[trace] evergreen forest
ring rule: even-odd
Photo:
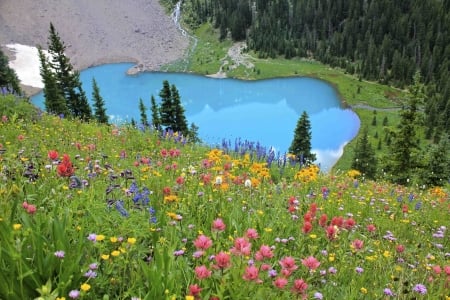
[[[436,143],[443,132],[450,133],[450,0],[428,0],[424,1],[412,0],[398,1],[376,0],[231,0],[224,1],[204,0],[189,0],[184,2],[183,11],[186,23],[193,28],[205,23],[211,23],[218,31],[221,39],[230,38],[235,41],[245,41],[249,51],[255,51],[260,58],[273,58],[277,57],[314,59],[331,66],[340,68],[362,79],[374,81],[400,88],[404,88],[412,84],[415,73],[419,71],[426,87],[425,94],[425,102],[422,108],[425,112],[424,124],[427,128],[427,138],[433,138]]]

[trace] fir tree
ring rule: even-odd
[[[296,128],[294,132],[294,138],[289,149],[290,153],[295,155],[299,161],[303,164],[308,164],[313,163],[316,159],[316,155],[313,153],[311,153],[311,127],[308,115],[304,110],[297,123]]]
[[[163,87],[160,92],[159,95],[161,99],[160,112],[160,117],[161,125],[164,126],[169,129],[173,129],[170,127],[173,126],[174,122],[174,116],[175,114],[172,99],[170,87],[170,83],[166,80],[164,80],[163,83]]]
[[[440,139],[439,144],[435,145],[431,145],[429,151],[427,151],[425,162],[425,166],[423,169],[421,176],[425,184],[432,186],[441,186],[446,184],[450,178],[450,141],[448,135],[444,133]]]
[[[79,77],[79,72],[74,70],[69,58],[66,56],[65,51],[66,48],[64,44],[52,23],[50,23],[50,27],[48,45],[48,51],[51,56],[50,67],[55,74],[57,83],[67,103],[67,106],[72,116],[84,120],[89,120],[92,116],[92,112],[90,107]]]
[[[147,108],[145,106],[142,99],[140,97],[139,102],[140,120],[141,124],[145,126],[148,126],[148,119],[146,111]]]
[[[171,92],[172,102],[174,113],[174,122],[172,128],[175,132],[179,132],[183,134],[183,135],[187,135],[188,133],[188,124],[185,115],[185,110],[181,104],[181,101],[179,93],[175,85],[171,85]]]
[[[7,92],[21,95],[22,91],[20,87],[20,81],[17,76],[16,72],[11,68],[9,66],[9,62],[8,57],[4,54],[2,50],[0,48],[0,88],[5,88]]]
[[[386,160],[388,163],[385,168],[391,175],[394,182],[401,184],[407,184],[417,166],[415,158],[419,149],[416,133],[419,105],[424,102],[423,85],[420,81],[421,80],[420,73],[417,72],[414,78],[414,84],[410,89],[410,95],[408,100],[401,112],[400,115],[401,120],[396,131],[392,133],[393,138],[391,144],[389,156]]]
[[[158,105],[157,105],[155,97],[152,94],[151,99],[151,113],[153,128],[160,131],[161,127],[160,110]]]
[[[65,99],[60,89],[55,75],[52,70],[44,53],[41,47],[39,45],[38,49],[38,53],[40,61],[40,74],[44,84],[43,92],[44,94],[44,103],[46,111],[51,114],[67,116],[70,115]]]
[[[351,168],[360,171],[366,178],[374,179],[376,174],[377,166],[377,162],[374,151],[369,141],[368,136],[368,131],[367,127],[365,127],[360,138],[357,141],[354,152],[354,156]]]
[[[193,143],[200,143],[201,141],[199,137],[198,138],[198,133],[199,127],[194,124],[196,123],[191,123],[189,130],[188,137],[189,135],[189,141]]]
[[[159,94],[161,98],[160,115],[160,119],[161,125],[167,129],[182,133],[184,135],[188,135],[188,124],[185,115],[185,111],[181,104],[180,96],[178,91],[175,85],[170,86],[170,84],[166,79],[163,83],[163,87]]]
[[[104,101],[100,93],[100,90],[96,81],[94,77],[92,81],[92,86],[93,90],[92,93],[92,97],[94,102],[93,107],[94,105],[94,116],[97,121],[98,122],[107,124],[108,122],[108,118],[106,114],[105,102]]]

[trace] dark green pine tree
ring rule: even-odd
[[[421,81],[421,77],[419,72],[415,73],[413,86],[410,89],[410,95],[407,102],[400,112],[400,123],[396,131],[392,133],[392,138],[393,137],[386,162],[385,170],[391,175],[391,179],[396,183],[406,185],[418,166],[418,160],[415,159],[418,154],[419,148],[416,133],[417,126],[416,122],[418,118],[419,110],[419,105],[424,102],[424,96],[423,91],[424,87]]]
[[[106,114],[105,102],[102,97],[100,93],[100,90],[96,81],[94,77],[92,81],[92,86],[93,90],[92,92],[92,96],[94,103],[93,105],[94,109],[94,116],[97,121],[97,122],[101,123],[108,124],[108,117]]]
[[[427,151],[425,162],[425,166],[422,171],[421,178],[423,179],[424,183],[430,186],[441,186],[446,184],[450,178],[450,141],[448,136],[445,132],[440,139],[439,144],[435,145],[436,144],[431,145],[429,151]]]
[[[84,120],[89,120],[92,116],[92,112],[85,94],[82,88],[82,85],[79,76],[79,72],[74,70],[69,58],[66,56],[65,51],[66,47],[54,27],[52,23],[50,23],[50,27],[48,45],[48,50],[52,58],[50,64],[51,69],[54,71],[60,89],[66,100],[68,108],[72,116]]]
[[[353,162],[352,163],[351,168],[359,171],[366,177],[370,179],[374,179],[376,174],[377,166],[377,162],[374,151],[369,141],[368,136],[368,130],[366,126],[363,130],[362,135],[357,141],[354,152]]]
[[[78,100],[77,105],[77,109],[76,114],[75,116],[84,121],[88,121],[92,119],[92,110],[89,104],[88,99],[84,91],[81,86],[81,82],[77,92],[78,96],[76,99]],[[78,76],[79,78],[79,73]]]
[[[184,134],[182,135],[187,135],[188,133],[188,124],[185,115],[185,110],[182,105],[179,93],[175,85],[171,85],[171,93],[173,109],[175,114],[174,115],[174,122],[172,128],[175,132],[178,132]]]
[[[160,112],[159,106],[157,105],[155,97],[152,94],[151,99],[151,110],[152,124],[154,129],[159,130],[161,129],[161,125]]]
[[[311,126],[308,115],[304,110],[297,123],[296,128],[294,132],[294,138],[289,149],[289,152],[297,157],[297,160],[304,164],[309,164],[313,163],[316,159],[316,155],[313,153],[311,153]]]
[[[160,112],[160,117],[161,125],[168,129],[173,129],[172,127],[174,123],[174,117],[175,113],[172,101],[171,91],[170,87],[170,83],[166,80],[164,80],[163,83],[163,87],[160,92],[159,95],[161,99]]]
[[[201,140],[198,135],[198,132],[199,128],[195,123],[191,123],[188,134],[189,138],[189,141],[193,143],[200,143],[201,141]]]
[[[7,93],[13,93],[21,95],[22,91],[20,87],[20,81],[17,76],[17,75],[13,69],[9,67],[9,62],[8,57],[4,54],[2,50],[0,48],[0,88],[7,88],[5,89],[9,92]]]
[[[139,102],[140,120],[141,124],[145,126],[145,127],[149,126],[148,119],[146,111],[147,108],[146,108],[142,99],[140,97]]]
[[[44,98],[44,102],[46,111],[51,114],[59,115],[68,116],[70,113],[68,109],[66,101],[60,89],[55,75],[49,65],[47,58],[44,53],[41,47],[39,45],[38,49],[38,53],[40,61],[40,74],[44,84],[44,90],[43,88]]]

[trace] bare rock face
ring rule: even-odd
[[[170,17],[165,12],[157,0],[62,0],[0,0],[0,44],[4,52],[11,56],[5,44],[20,44],[32,46],[40,45],[46,50],[50,22],[52,22],[66,46],[66,52],[75,68],[82,69],[100,64],[116,62],[135,62],[139,71],[158,70],[162,65],[178,59],[182,57],[189,44],[188,38],[182,35]]]

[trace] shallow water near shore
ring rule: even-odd
[[[322,80],[302,77],[279,78],[253,81],[249,81],[225,78],[220,79],[191,74],[177,73],[148,72],[130,76],[125,73],[133,65],[126,63],[104,65],[87,69],[81,72],[81,78],[86,95],[91,99],[92,89],[92,79],[95,77],[112,123],[130,122],[133,118],[138,123],[140,119],[139,101],[140,97],[148,109],[147,115],[151,119],[150,100],[152,94],[158,102],[163,80],[168,80],[171,84],[175,84],[179,92],[188,123],[195,123],[199,128],[199,137],[209,145],[220,145],[223,139],[230,140],[233,147],[236,138],[259,143],[267,148],[273,147],[281,154],[287,152],[294,136],[294,132],[298,119],[304,110],[308,113],[312,129],[312,146],[322,170],[329,170],[342,154],[343,146],[355,137],[359,129],[360,121],[356,114],[349,109],[344,109],[334,88]],[[44,107],[44,100],[42,92],[32,97],[32,102],[39,107]]]

